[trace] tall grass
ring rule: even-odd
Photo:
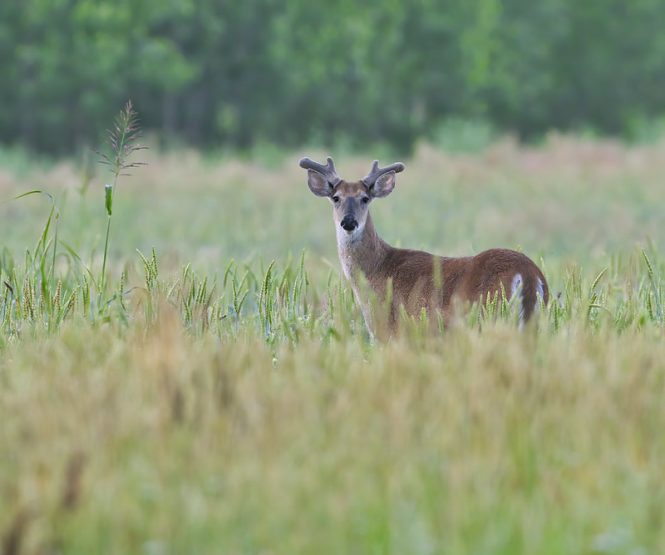
[[[0,529],[5,545],[20,538],[21,552],[110,553],[443,553],[644,553],[659,554],[665,549],[665,489],[662,478],[665,377],[662,333],[653,327],[616,333],[607,325],[595,330],[581,321],[568,323],[560,333],[516,333],[513,324],[499,322],[477,328],[459,328],[439,339],[406,335],[372,347],[345,334],[323,342],[321,331],[299,338],[297,346],[286,342],[270,344],[259,330],[236,331],[233,341],[189,334],[177,312],[168,305],[161,307],[159,322],[148,331],[138,323],[120,335],[112,326],[95,327],[68,321],[57,336],[26,338],[5,347],[0,363],[0,417],[4,420],[0,440]]]
[[[77,188],[59,196],[29,183],[31,194],[2,206],[6,225],[15,210],[44,210],[33,245],[18,255],[15,246],[0,246],[0,548],[2,554],[53,553],[329,553],[656,554],[665,552],[665,487],[662,480],[665,373],[662,250],[647,241],[571,261],[573,251],[553,250],[539,261],[552,287],[552,301],[537,312],[535,325],[518,333],[514,307],[499,297],[469,311],[466,321],[447,329],[429,326],[426,320],[403,318],[400,333],[385,342],[369,343],[352,295],[316,234],[333,233],[318,221],[316,230],[302,219],[305,202],[293,203],[281,169],[270,169],[276,184],[254,167],[239,166],[257,177],[261,190],[241,181],[237,167],[218,174],[220,180],[236,178],[215,190],[224,221],[210,241],[231,241],[245,234],[258,245],[281,243],[269,221],[270,238],[255,221],[239,230],[225,224],[237,205],[225,206],[235,186],[250,186],[257,211],[272,203],[284,223],[312,241],[297,255],[227,257],[215,272],[203,272],[197,263],[180,265],[170,251],[139,244],[125,251],[133,218],[131,201],[143,191],[133,186],[121,198],[113,250],[107,234],[91,238],[85,234],[111,215],[95,197],[97,216],[76,233],[71,220],[95,188]],[[416,190],[407,209],[415,224],[404,233],[429,233],[431,213]],[[490,175],[485,154],[455,162],[459,180]],[[536,186],[521,171],[503,168],[503,183],[518,175],[509,196]],[[635,215],[660,194],[645,186],[635,192]],[[593,154],[589,180],[597,184],[608,160]],[[618,185],[597,201],[600,208],[625,199]],[[194,227],[199,213],[184,203],[181,218]],[[206,187],[190,192],[202,207],[207,204]],[[573,185],[553,197],[578,199]],[[459,217],[475,212],[458,197]],[[587,226],[602,226],[602,209]],[[464,230],[471,228],[475,217],[465,216]],[[376,218],[388,223],[391,207]],[[158,160],[153,158],[150,171],[161,172]]]
[[[137,255],[142,267],[143,282],[129,283],[127,269],[123,270],[116,282],[107,284],[109,292],[101,308],[93,302],[97,289],[102,290],[74,251],[66,251],[60,255],[67,260],[67,271],[58,277],[53,274],[57,232],[50,215],[35,249],[26,253],[25,261],[18,264],[7,251],[0,259],[0,276],[4,290],[0,300],[0,336],[4,344],[27,334],[58,331],[67,321],[84,319],[91,324],[108,323],[127,328],[138,322],[149,328],[158,320],[163,306],[175,311],[187,329],[196,336],[211,334],[221,339],[232,340],[242,333],[256,333],[269,343],[284,342],[296,344],[301,337],[341,338],[362,333],[362,320],[349,291],[337,273],[330,271],[327,279],[312,280],[306,269],[304,251],[297,261],[250,264],[229,262],[217,279],[199,275],[187,264],[178,277],[161,277],[156,250],[147,257],[139,251]],[[663,261],[643,249],[628,256],[617,256],[597,275],[584,275],[580,266],[565,268],[556,281],[553,301],[536,315],[541,333],[556,334],[578,324],[593,330],[610,330],[615,333],[663,327]],[[502,297],[494,297],[486,305],[474,307],[469,313],[467,325],[480,327],[488,320],[512,320],[516,309]],[[404,316],[406,327],[414,323]]]
[[[106,282],[106,266],[108,254],[113,207],[113,202],[119,178],[124,175],[126,176],[129,169],[143,166],[143,162],[129,161],[133,154],[145,148],[137,143],[140,133],[138,121],[138,116],[134,110],[131,101],[128,101],[124,108],[117,117],[113,128],[108,131],[108,153],[101,152],[101,163],[107,165],[113,178],[112,184],[105,185],[105,206],[107,217],[107,223],[104,246],[102,268],[100,280],[100,295],[105,294]]]

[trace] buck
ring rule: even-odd
[[[332,204],[339,257],[345,277],[349,280],[364,317],[369,333],[373,335],[374,311],[361,284],[367,283],[377,299],[387,300],[389,304],[389,325],[392,330],[395,326],[400,305],[412,316],[419,316],[424,308],[428,313],[437,312],[443,316],[444,324],[450,324],[457,307],[487,300],[497,295],[505,295],[509,301],[515,297],[520,303],[519,316],[521,325],[528,321],[538,306],[539,298],[546,304],[549,296],[548,285],[542,272],[530,258],[513,250],[498,248],[487,250],[474,256],[454,258],[437,256],[426,252],[392,247],[380,238],[374,226],[369,209],[372,200],[389,196],[395,187],[397,174],[405,169],[404,163],[395,163],[381,169],[375,160],[369,174],[359,181],[347,182],[338,176],[332,158],[328,157],[326,166],[307,158],[300,159],[299,166],[307,170],[308,186],[315,195],[328,198]]]

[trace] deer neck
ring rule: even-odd
[[[360,272],[369,280],[382,264],[388,251],[391,247],[378,236],[369,213],[364,227],[351,234],[346,232],[338,226],[336,231],[339,257],[346,278],[355,283]]]

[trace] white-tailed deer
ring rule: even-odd
[[[404,170],[405,165],[399,162],[381,169],[375,160],[370,173],[360,181],[348,182],[338,177],[332,158],[328,157],[326,166],[306,158],[301,159],[299,165],[308,171],[308,186],[315,195],[329,198],[332,204],[340,261],[345,275],[352,285],[356,299],[362,310],[369,332],[373,333],[373,314],[360,288],[363,277],[380,300],[389,297],[390,304],[388,317],[391,328],[395,325],[399,307],[403,306],[408,314],[416,317],[424,310],[441,312],[445,322],[450,322],[456,301],[467,303],[484,302],[495,295],[505,295],[508,299],[520,294],[520,323],[526,322],[537,308],[540,297],[544,303],[548,303],[549,291],[544,275],[534,262],[522,253],[506,249],[490,249],[474,256],[457,258],[435,256],[426,252],[392,247],[382,240],[375,229],[369,210],[371,200],[389,195],[395,187],[396,174]]]

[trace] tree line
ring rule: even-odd
[[[329,0],[11,0],[0,2],[0,141],[45,152],[64,153],[98,140],[115,113],[130,96],[141,115],[143,127],[164,136],[198,146],[226,145],[241,149],[263,141],[294,147],[305,143],[362,145],[384,142],[406,150],[419,138],[429,136],[450,117],[485,121],[496,128],[530,138],[553,128],[566,130],[589,129],[620,135],[640,123],[665,113],[665,1],[659,0]]]

